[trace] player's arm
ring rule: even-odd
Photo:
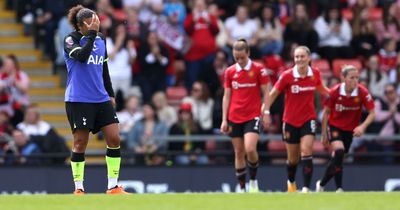
[[[88,33],[87,37],[88,41],[82,46],[80,46],[79,42],[81,41],[75,37],[71,35],[67,36],[64,41],[64,50],[69,56],[69,57],[77,60],[82,63],[86,62],[90,55],[93,48],[94,42],[97,35],[97,31],[95,30],[89,30]]]
[[[228,119],[227,121],[229,107],[231,98],[231,88],[224,88],[224,92],[222,104],[222,122],[221,127],[220,129],[222,133],[227,133],[228,131]]]
[[[317,87],[317,91],[322,95],[326,97],[328,96],[330,92],[329,88],[326,87],[322,82],[322,80]]]
[[[359,136],[363,135],[367,127],[374,121],[376,116],[375,109],[375,105],[371,95],[367,92],[363,98],[363,105],[368,111],[368,115],[364,121],[358,126],[353,130],[353,136],[359,137]]]
[[[322,120],[321,125],[321,140],[324,146],[327,147],[328,147],[329,144],[328,139],[327,126],[328,128],[328,118],[330,114],[331,110],[328,106],[325,106],[323,112]]]
[[[114,98],[115,96],[112,86],[111,80],[110,78],[108,66],[107,62],[104,62],[103,65],[103,76],[102,74],[103,78],[104,86],[107,92],[110,97]]]
[[[112,86],[111,79],[109,74],[108,61],[108,55],[107,51],[106,42],[104,38],[105,49],[105,58],[103,62],[103,74],[102,74],[104,86],[108,94],[113,105],[114,107],[116,103],[115,100],[115,95]],[[105,37],[101,37],[103,38]]]
[[[263,94],[263,99],[262,114],[263,124],[264,128],[268,128],[270,125],[271,124],[270,111],[269,106],[268,109],[266,105],[270,100],[270,96],[269,94],[270,92],[268,84],[264,84],[260,86]]]
[[[266,110],[270,110],[271,105],[273,104],[277,97],[278,95],[279,97],[280,91],[275,87],[273,87],[271,91],[269,93],[267,97],[269,99],[265,100],[264,98],[264,110],[263,108],[264,112]]]
[[[368,109],[368,115],[366,119],[358,126],[353,130],[353,136],[359,137],[364,134],[365,131],[368,126],[374,121],[375,117],[375,111],[374,109],[370,109],[369,111]]]

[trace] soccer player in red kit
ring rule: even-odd
[[[322,179],[316,182],[316,191],[320,192],[324,191],[324,187],[330,179],[334,176],[338,193],[342,191],[342,175],[343,167],[342,165],[344,154],[347,153],[352,142],[353,136],[358,137],[362,135],[370,123],[372,123],[375,117],[374,102],[367,89],[358,83],[359,77],[359,72],[353,65],[348,65],[343,67],[341,71],[343,83],[337,85],[330,89],[330,93],[324,109],[322,123],[322,140],[325,146],[328,146],[329,140],[333,150],[332,157]],[[360,125],[361,114],[363,106],[369,113],[365,120]]]
[[[270,121],[269,116],[261,117],[261,90],[266,103],[269,99],[269,94],[268,87],[269,79],[267,71],[262,65],[250,60],[249,55],[249,47],[247,43],[243,38],[235,42],[233,46],[233,53],[236,63],[225,70],[224,92],[223,101],[223,113],[221,127],[221,132],[228,134],[232,139],[235,155],[235,163],[236,175],[240,185],[241,191],[245,193],[246,175],[246,160],[249,170],[250,178],[248,192],[259,192],[256,176],[259,163],[259,159],[257,151],[257,143],[259,138],[260,124],[262,118],[265,125],[269,125]],[[270,111],[266,110],[262,112],[268,116]]]
[[[293,192],[297,191],[297,187],[295,181],[296,170],[301,156],[301,160],[303,167],[304,186],[302,192],[308,193],[313,171],[312,155],[313,143],[315,138],[316,126],[316,113],[314,103],[314,92],[317,91],[321,94],[327,95],[329,90],[322,84],[321,77],[319,70],[310,67],[310,51],[308,47],[304,46],[297,46],[294,51],[294,60],[295,66],[283,72],[275,84],[270,93],[270,101],[266,104],[265,109],[269,109],[271,105],[280,93],[285,92],[285,104],[283,118],[283,129],[282,127],[283,139],[286,143],[287,157],[287,165],[288,179],[287,184],[288,188],[288,192]]]

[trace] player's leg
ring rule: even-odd
[[[331,159],[328,164],[323,177],[317,185],[316,187],[316,191],[324,191],[324,187],[335,174],[342,171],[342,165],[344,153],[344,146],[342,141],[341,140],[337,140],[332,142],[331,141],[332,150],[333,148]]]
[[[259,132],[260,128],[259,123],[260,123],[260,119],[261,118],[257,117],[256,118],[246,123],[244,129],[244,141],[245,151],[247,159],[247,164],[250,176],[249,187],[249,192],[254,193],[259,191],[258,184],[257,179],[256,181],[257,172],[259,164],[259,158],[257,150],[257,145],[259,138]]]
[[[335,175],[336,191],[339,192],[343,191],[342,183],[343,169],[343,163],[344,155],[348,153],[350,147],[353,139],[353,135],[352,132],[343,131],[343,144],[338,146],[339,147],[334,147],[335,155],[335,162],[337,170],[336,171]]]
[[[299,164],[300,154],[300,142],[298,128],[296,128],[286,123],[283,123],[282,131],[283,139],[285,142],[287,154],[287,174],[288,178],[287,183],[287,191],[290,192],[296,192],[297,190],[295,179],[297,168],[298,162]]]
[[[300,158],[300,144],[290,143],[286,143],[287,157],[287,173],[288,179],[287,183],[288,187],[287,191],[289,192],[293,192],[297,191],[297,187],[296,184],[295,179],[297,168]]]
[[[301,159],[303,167],[303,178],[304,186],[302,190],[302,192],[306,193],[310,191],[311,190],[309,190],[313,173],[313,144],[315,139],[316,127],[316,122],[315,120],[311,120],[303,124],[300,130],[300,134],[301,154]]]
[[[304,183],[303,187],[302,192],[309,192],[313,171],[313,155],[312,157],[313,151],[313,144],[315,137],[314,135],[306,135],[302,137],[301,136],[301,141],[300,145],[301,149],[301,160],[303,167],[303,183]]]
[[[84,103],[80,103],[66,102],[66,111],[68,119],[72,132],[74,138],[71,157],[71,166],[73,178],[75,185],[75,190],[74,194],[84,194],[84,188],[83,183],[84,177],[85,157],[85,153],[88,142],[90,130],[93,128],[94,114],[92,104]]]
[[[83,182],[84,178],[85,156],[85,152],[88,142],[89,134],[89,130],[83,129],[76,129],[73,133],[73,137],[74,139],[70,164],[71,164],[72,173],[75,186],[75,190],[74,194],[84,194],[84,189]]]
[[[245,190],[246,178],[246,171],[245,152],[244,142],[243,138],[239,137],[233,137],[232,139],[232,143],[234,148],[235,158],[235,164],[236,176],[239,182],[240,187],[243,191]]]
[[[106,156],[107,172],[108,181],[107,194],[126,194],[122,187],[118,186],[118,180],[119,176],[121,159],[120,144],[120,140],[118,124],[118,120],[115,111],[110,102],[100,103],[96,108],[97,112],[95,125],[92,133],[95,133],[101,130],[104,134],[107,146]]]
[[[259,157],[257,151],[257,144],[259,137],[260,136],[256,133],[251,132],[247,133],[246,132],[244,139],[246,156],[247,158],[247,164],[250,176],[249,187],[249,192],[257,192],[259,191],[258,187],[258,183],[256,179],[258,167],[259,165]]]
[[[120,168],[121,159],[120,146],[120,140],[119,133],[118,124],[117,125],[116,123],[105,126],[101,129],[105,136],[106,144],[107,144],[106,159],[107,169],[108,185],[108,189],[111,189],[117,187],[118,180]]]
[[[343,141],[345,138],[346,133],[336,127],[330,126],[328,128],[328,134],[329,140],[333,150],[332,153],[331,158],[326,169],[322,179],[316,182],[316,192],[320,192],[324,191],[324,187],[329,181],[336,173],[340,173],[338,176],[339,181],[341,184],[342,164],[345,151],[345,143],[344,145]],[[351,144],[351,140],[352,136],[350,136],[350,141],[349,141]]]

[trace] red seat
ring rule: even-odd
[[[267,147],[268,151],[273,152],[286,152],[286,146],[284,141],[282,140],[272,140],[268,142]]]
[[[315,140],[313,144],[313,153],[316,154],[326,153],[328,152],[326,148],[325,148],[320,140]],[[327,160],[326,158],[322,158],[314,157],[313,162],[316,164],[323,164],[327,162]]]
[[[358,59],[336,59],[332,61],[333,71],[334,76],[339,77],[341,76],[341,68],[345,65],[351,65],[355,66],[360,72],[362,69],[362,62]]]
[[[282,153],[285,154],[286,152],[286,146],[284,141],[282,140],[272,140],[268,142],[267,147],[267,151],[272,154],[278,154]],[[275,158],[271,158],[271,163],[274,164],[285,164],[286,162],[286,158],[284,157],[279,157]]]
[[[353,12],[351,8],[344,8],[341,10],[342,16],[342,17],[349,21],[351,21],[353,18]]]
[[[167,101],[168,99],[168,104],[172,106],[177,107],[180,105],[182,99],[188,95],[188,93],[185,87],[181,86],[178,86],[174,87],[168,87],[166,91]]]
[[[383,11],[382,8],[369,8],[368,11],[368,20],[370,21],[374,21],[381,20],[383,15]]]
[[[326,152],[326,149],[320,140],[315,140],[313,144],[313,152],[318,153]]]
[[[314,60],[311,62],[311,66],[320,70],[322,76],[326,78],[330,77],[332,76],[332,72],[328,61],[325,59],[317,59],[319,60]]]

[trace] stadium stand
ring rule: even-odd
[[[182,99],[188,95],[188,93],[185,87],[181,86],[178,86],[174,87],[168,87],[166,91],[167,98],[168,102],[168,104],[176,108],[178,108],[180,104]]]
[[[320,59],[312,61],[311,66],[317,68],[321,71],[321,73],[324,78],[328,78],[332,76],[333,75],[329,64],[328,60],[324,59]]]
[[[333,75],[337,77],[340,77],[341,73],[341,69],[343,65],[352,65],[354,66],[361,71],[363,69],[362,62],[358,59],[335,59],[334,61],[333,59],[332,65],[333,71]]]

